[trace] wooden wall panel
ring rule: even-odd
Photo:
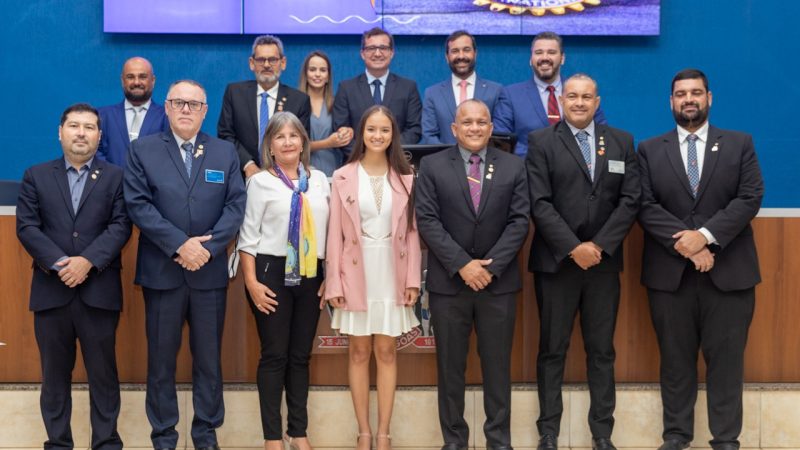
[[[800,346],[800,328],[796,325],[800,307],[800,218],[758,218],[754,222],[763,280],[756,290],[757,302],[746,355],[746,380],[750,382],[800,382],[800,361],[797,350]],[[8,345],[0,347],[0,382],[36,382],[40,380],[39,358],[33,331],[33,315],[27,309],[31,271],[31,259],[16,239],[13,216],[0,216],[0,340]],[[655,382],[658,378],[658,350],[650,319],[646,292],[639,282],[643,232],[635,225],[625,244],[626,269],[622,276],[620,308],[615,339],[617,353],[616,376],[618,382]],[[123,251],[124,308],[117,336],[117,353],[120,376],[123,382],[143,383],[146,376],[146,342],[144,330],[144,305],[141,288],[133,285],[135,267],[137,231]],[[223,347],[223,371],[226,382],[254,382],[259,350],[259,342],[241,279],[237,278],[230,284]],[[516,382],[534,382],[539,326],[531,274],[527,273],[527,251],[523,251],[519,269],[524,271],[523,291],[519,296],[511,378]],[[435,355],[430,353],[400,353],[398,357],[400,385],[436,385]],[[347,355],[343,354],[314,354],[311,365],[311,382],[316,385],[343,385],[347,383]],[[583,343],[576,325],[566,367],[565,382],[580,382],[585,380]],[[178,382],[191,381],[190,354],[184,329],[184,345],[179,354]],[[481,382],[479,363],[474,338],[468,360],[467,381],[473,385]],[[85,373],[79,360],[73,377],[77,381],[85,381]]]

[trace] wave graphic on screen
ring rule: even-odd
[[[340,20],[336,20],[326,15],[317,15],[308,20],[304,20],[294,15],[290,15],[290,18],[302,24],[309,24],[318,20],[323,19],[335,24],[341,24],[353,19],[357,19],[364,23],[369,24],[377,23],[386,20],[390,20],[402,25],[406,25],[418,20],[421,16],[413,16],[407,20],[403,20],[392,16],[379,16],[372,20],[369,20],[357,15],[350,15]]]

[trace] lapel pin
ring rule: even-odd
[[[100,169],[95,169],[91,175],[91,178],[94,180],[96,180],[98,177],[100,173]]]
[[[351,198],[352,197],[348,195],[346,199],[346,202],[350,205],[352,205],[354,202],[355,201]]]
[[[492,178],[492,173],[490,172],[491,173],[487,174],[485,178],[488,180],[491,180]]]
[[[605,153],[605,148],[601,146],[597,153],[599,156],[603,156]]]
[[[715,142],[711,150],[713,152],[717,152],[719,150],[719,146],[718,142]]]
[[[490,163],[488,168],[488,172],[492,173],[493,171],[494,173],[494,168],[493,164]]]
[[[93,173],[91,176],[92,179],[95,180],[97,179],[97,173]]]
[[[198,158],[203,155],[204,151],[204,149],[203,144],[199,144],[193,156],[195,157],[193,158]]]

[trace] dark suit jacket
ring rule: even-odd
[[[562,266],[571,251],[582,242],[591,241],[603,249],[602,261],[592,269],[603,271],[621,271],[623,267],[622,243],[638,213],[641,191],[638,166],[631,135],[625,131],[595,123],[595,149],[597,150],[593,182],[575,137],[566,122],[562,121],[554,126],[529,133],[526,161],[535,234],[530,252],[529,270],[556,273]],[[612,173],[609,169],[609,161],[624,161],[624,174]],[[605,145],[600,145],[601,138]]]
[[[448,76],[448,79],[429,87],[425,90],[422,114],[422,139],[421,144],[455,144],[456,140],[451,131],[451,125],[454,121],[456,108],[457,107],[452,85],[452,78]],[[493,118],[497,104],[506,101],[501,85],[495,82],[476,77],[474,94],[473,98],[486,104]]]
[[[530,132],[550,126],[547,116],[546,107],[542,103],[536,83],[532,78],[526,81],[504,87],[504,97],[508,100],[497,105],[494,117],[495,132],[514,133],[517,138],[515,153],[523,158],[528,150],[527,138]],[[605,124],[606,120],[602,108],[598,108],[594,117],[595,123]],[[562,83],[567,79],[562,78]]]
[[[495,276],[486,289],[493,294],[515,293],[522,287],[517,260],[517,255],[528,233],[529,223],[528,217],[529,205],[526,176],[523,166],[515,156],[492,148],[488,148],[479,211],[475,213],[469,191],[463,160],[456,146],[422,158],[415,191],[417,218],[419,231],[429,250],[426,286],[429,291],[452,296],[465,288],[465,283],[457,271],[473,259],[494,259],[487,269]],[[489,173],[490,165],[494,170]]]
[[[232,144],[201,133],[196,138],[195,149],[203,148],[203,153],[195,152],[191,177],[187,176],[184,163],[172,131],[138,139],[132,143],[124,179],[124,193],[130,217],[141,230],[139,242],[135,283],[154,289],[173,289],[184,283],[195,289],[212,289],[223,288],[227,285],[226,248],[243,221],[245,192],[237,155]],[[173,260],[178,248],[190,237],[210,234],[214,237],[202,245],[211,252],[211,260],[199,270],[192,272],[185,270]],[[223,172],[223,183],[207,182],[209,171]]]
[[[421,134],[421,103],[416,82],[399,76],[391,72],[388,76],[382,100],[382,104],[392,111],[401,131],[401,140],[403,144],[418,144]],[[358,125],[365,110],[374,105],[373,97],[365,73],[340,83],[334,100],[333,113],[333,130],[343,126],[352,127],[358,136]]]
[[[225,91],[217,129],[218,137],[231,142],[235,145],[240,163],[241,170],[248,161],[258,161],[259,126],[257,108],[257,82],[252,80],[228,84]],[[279,104],[282,103],[282,111],[291,112],[296,115],[310,136],[310,120],[311,108],[309,96],[280,82],[278,92],[278,97],[275,112],[279,112]]]
[[[66,305],[76,296],[86,304],[97,308],[120,311],[122,307],[122,292],[120,278],[120,252],[131,234],[131,224],[126,214],[122,186],[123,170],[97,158],[93,160],[87,179],[77,211],[73,210],[64,157],[28,168],[23,177],[16,212],[17,236],[33,259],[33,274],[29,308],[33,311],[41,311]],[[74,288],[67,287],[52,267],[61,256],[83,256],[93,264],[86,281]]]
[[[130,143],[124,106],[124,101],[116,104],[105,106],[98,109],[99,116],[101,120],[101,128],[102,132],[101,139],[96,156],[103,160],[124,168],[126,164]],[[139,138],[169,130],[169,124],[163,106],[152,101],[146,113],[140,129]]]
[[[687,261],[673,249],[675,241],[671,236],[680,230],[707,228],[719,243],[710,247],[715,256],[714,266],[708,274],[716,287],[723,291],[741,290],[755,286],[760,280],[758,261],[750,222],[759,210],[764,190],[762,178],[751,136],[740,132],[725,130],[710,126],[703,167],[697,197],[692,197],[684,164],[681,158],[677,130],[640,142],[638,153],[642,176],[642,207],[638,218],[645,232],[642,271],[642,283],[653,290],[675,291],[679,286]]]

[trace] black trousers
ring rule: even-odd
[[[591,269],[584,271],[571,261],[556,273],[536,272],[534,278],[535,289],[540,320],[540,341],[537,362],[537,377],[540,411],[537,426],[540,435],[549,434],[558,437],[563,410],[562,389],[565,361],[576,314],[580,311],[580,323],[584,344],[590,400],[588,419],[589,428],[594,438],[610,438],[614,426],[615,392],[614,369],[615,354],[613,339],[619,303],[620,284],[618,272],[603,272]]]
[[[215,429],[222,425],[224,417],[222,374],[220,357],[226,302],[226,289],[198,290],[185,285],[169,290],[143,289],[146,314],[145,322],[148,348],[148,363],[146,405],[146,414],[152,427],[151,438],[154,448],[175,448],[178,440],[178,433],[175,427],[179,418],[175,379],[177,354],[180,348],[184,321],[188,322],[190,346],[192,357],[192,388],[194,415],[191,427],[191,435],[195,447],[208,447],[217,444]]]
[[[88,306],[76,296],[70,303],[64,306],[34,313],[34,331],[40,353],[42,370],[42,385],[40,405],[48,439],[44,444],[44,449],[72,449],[74,444],[70,424],[72,404],[71,397],[71,377],[76,357],[76,338],[80,343],[88,379],[90,397],[91,449],[121,449],[123,444],[117,431],[117,420],[120,409],[120,395],[115,353],[115,334],[119,319],[119,311],[106,310]]]
[[[455,296],[430,293],[430,306],[436,345],[438,380],[438,407],[440,424],[445,444],[456,444],[460,448],[469,446],[469,427],[464,417],[465,374],[470,335],[474,324],[482,371],[486,420],[483,427],[488,447],[511,446],[510,430],[511,386],[510,376],[512,344],[516,311],[516,293],[493,295],[487,291],[475,292],[466,288]]]
[[[656,331],[661,357],[660,378],[663,409],[664,439],[678,439],[688,442],[693,441],[694,411],[697,394],[697,353],[701,348],[707,368],[707,397],[710,432],[713,438],[710,442],[711,446],[727,443],[737,444],[742,425],[742,407],[744,352],[755,303],[754,287],[739,291],[724,292],[715,287],[708,274],[700,273],[688,264],[677,292],[668,292],[648,289],[652,319]]]
[[[275,293],[278,304],[275,311],[267,315],[256,309],[249,294],[245,291],[250,306],[254,316],[261,344],[261,352],[257,372],[257,380],[263,433],[266,440],[277,440],[282,438],[282,424],[280,412],[282,394],[285,388],[288,413],[287,434],[292,437],[305,437],[308,424],[307,404],[309,384],[309,363],[320,313],[318,291],[323,280],[321,263],[318,259],[317,274],[315,278],[303,278],[299,286],[284,286],[285,258],[258,254],[256,258],[256,272],[258,281],[266,285]]]

